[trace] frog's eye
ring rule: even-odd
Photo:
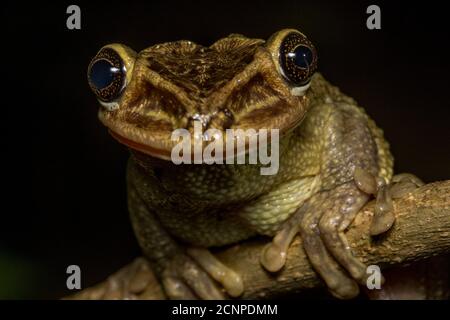
[[[121,93],[125,87],[126,71],[125,65],[117,52],[110,48],[103,48],[92,60],[88,68],[88,81],[91,88],[101,102],[110,102],[116,99]]]
[[[287,34],[280,44],[279,53],[280,65],[283,76],[290,82],[297,86],[303,86],[309,83],[310,80],[317,68],[317,54],[314,46],[304,35],[298,32],[292,32]]]

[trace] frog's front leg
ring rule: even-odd
[[[236,297],[242,294],[244,289],[241,277],[223,264],[205,248],[193,247],[184,247],[175,242],[160,225],[154,214],[149,211],[134,187],[130,183],[129,188],[129,206],[132,222],[139,242],[144,252],[145,257],[138,258],[134,262],[108,278],[105,286],[93,293],[97,298],[110,299],[131,299],[144,298],[147,287],[153,284],[154,279],[150,269],[154,271],[161,283],[167,296],[172,299],[225,299],[224,293],[216,286],[220,284],[230,297]]]
[[[352,298],[359,293],[358,283],[365,284],[366,272],[366,266],[354,256],[345,236],[344,231],[353,220],[357,213],[368,200],[370,195],[359,188],[354,180],[354,174],[355,168],[361,168],[375,176],[380,172],[377,146],[366,120],[355,106],[344,104],[329,104],[316,107],[316,113],[311,115],[304,128],[303,136],[312,135],[311,140],[313,145],[320,145],[319,154],[313,154],[320,159],[321,169],[319,174],[321,185],[320,190],[303,203],[297,211],[281,229],[272,242],[263,253],[267,258],[262,258],[263,265],[272,272],[282,267],[283,263],[276,264],[273,259],[270,267],[265,262],[269,261],[268,257],[278,257],[280,252],[285,252],[297,232],[301,235],[304,248],[311,263],[324,280],[333,294],[340,298]]]
[[[351,279],[344,270],[348,272],[352,278],[361,284],[365,283],[366,266],[353,255],[344,233],[344,231],[353,220],[355,216],[368,199],[368,195],[358,190],[353,182],[349,182],[329,191],[325,191],[311,198],[300,222],[300,231],[305,249],[311,262],[327,284],[331,292],[339,298],[352,298],[360,292],[356,282]]]
[[[240,296],[243,291],[243,284],[239,275],[224,265],[205,248],[185,248],[176,242],[162,227],[156,217],[148,208],[131,182],[129,186],[129,208],[136,235],[145,255],[160,281],[168,297],[172,299],[222,299],[226,297],[216,285],[220,284],[230,296]],[[133,283],[134,274],[129,273],[128,281],[123,284]]]
[[[393,177],[391,183],[386,184],[382,178],[377,178],[366,170],[356,167],[354,173],[354,181],[340,186],[330,191],[321,192],[310,199],[287,221],[276,235],[270,244],[266,246],[261,257],[261,262],[268,271],[275,272],[280,270],[285,263],[287,250],[296,234],[301,233],[305,249],[312,264],[321,275],[334,295],[341,298],[350,298],[358,294],[359,290],[355,282],[348,278],[340,266],[344,267],[359,283],[365,284],[365,273],[366,267],[357,259],[350,254],[344,232],[360,209],[367,201],[369,195],[374,195],[376,199],[375,214],[370,230],[372,235],[379,234],[388,230],[392,225],[395,219],[393,215],[392,199],[399,198],[421,186],[423,182],[415,176],[410,174],[398,174]]]
[[[281,269],[285,262],[287,250],[295,235],[300,232],[304,248],[312,265],[324,280],[332,293],[339,298],[350,298],[356,296],[359,291],[358,285],[353,279],[360,283],[364,282],[366,270],[365,265],[352,255],[349,246],[345,237],[344,232],[362,206],[367,202],[368,195],[360,191],[353,182],[341,185],[330,191],[323,191],[315,195],[305,202],[300,208],[283,226],[271,242],[264,250],[261,257],[261,262],[268,271],[275,272]],[[347,271],[352,277],[348,276]]]

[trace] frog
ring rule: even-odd
[[[149,268],[154,271],[167,297],[173,299],[213,299],[238,298],[246,289],[240,274],[223,264],[211,251],[256,237],[268,238],[267,243],[261,253],[261,267],[271,273],[279,272],[288,260],[287,251],[296,236],[300,236],[309,261],[334,297],[345,299],[356,297],[366,280],[366,266],[353,253],[344,233],[360,210],[370,199],[375,198],[377,210],[371,225],[371,235],[377,235],[388,231],[396,220],[392,212],[392,197],[398,197],[421,184],[419,178],[406,174],[393,176],[393,156],[381,130],[356,101],[331,84],[317,71],[318,57],[316,48],[305,34],[295,29],[284,29],[274,33],[267,40],[250,38],[240,34],[231,34],[206,47],[185,39],[157,44],[138,52],[123,44],[115,43],[103,46],[88,65],[88,83],[99,103],[98,117],[114,139],[130,150],[127,172],[128,207],[132,226],[143,254],[137,265],[110,286],[121,292],[120,298],[135,297],[144,286],[135,284],[142,269]],[[187,164],[170,161],[176,141],[172,139],[173,131],[182,128],[192,133],[196,124],[205,129],[214,129],[223,132],[230,129],[275,129],[279,131],[279,168],[275,175],[260,175],[261,164],[214,163]]]

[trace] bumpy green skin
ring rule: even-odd
[[[339,229],[348,224],[359,209],[369,198],[354,185],[353,173],[356,166],[389,182],[392,175],[393,160],[382,133],[355,102],[323,79],[321,75],[316,74],[307,95],[312,106],[303,122],[289,134],[282,138],[280,145],[280,168],[277,175],[261,176],[258,165],[185,165],[177,166],[170,163],[156,168],[147,165],[141,166],[131,157],[128,170],[129,209],[138,240],[146,256],[162,272],[173,257],[182,251],[182,244],[209,247],[232,244],[258,234],[274,236],[286,220],[303,206],[300,233],[306,243],[305,248],[311,260],[331,288],[344,285],[337,275],[333,279],[333,270],[319,266],[331,259],[323,252],[325,247],[337,254],[339,262],[345,266],[351,259],[336,246],[330,248],[334,241],[339,242]],[[331,235],[320,240],[316,239],[319,232]],[[354,270],[354,277],[362,277],[361,270]]]

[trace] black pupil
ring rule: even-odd
[[[309,48],[305,46],[301,45],[297,47],[296,47],[292,55],[295,64],[299,67],[305,69],[309,68],[313,60],[313,54],[310,48]]]
[[[90,79],[97,89],[102,89],[108,86],[113,82],[115,74],[121,70],[115,67],[105,60],[99,60],[92,65],[90,72]]]

